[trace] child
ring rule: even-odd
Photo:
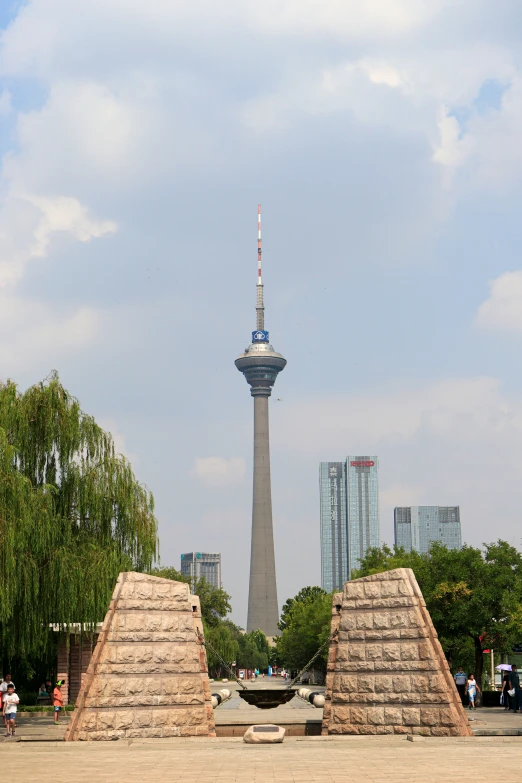
[[[3,714],[7,731],[6,737],[15,736],[15,723],[17,708],[18,703],[19,705],[19,698],[14,689],[14,685],[10,682],[7,687],[7,691],[3,697]]]
[[[475,699],[477,690],[480,691],[480,689],[474,677],[474,674],[470,674],[467,683],[467,688],[469,699],[469,709],[476,709],[475,704]]]
[[[57,682],[52,695],[54,710],[54,723],[58,724],[60,712],[63,706],[63,697],[61,691],[61,685],[65,684],[65,680],[61,680]]]

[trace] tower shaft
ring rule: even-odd
[[[277,635],[278,611],[272,513],[270,462],[268,394],[255,394],[254,399],[254,451],[253,496],[251,552],[247,631],[262,629],[267,636]]]

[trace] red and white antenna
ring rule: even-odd
[[[258,205],[258,267],[257,290],[256,317],[256,328],[259,330],[264,330],[264,302],[263,293],[262,270],[262,248],[261,225],[261,205]]]

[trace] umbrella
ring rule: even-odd
[[[509,664],[501,664],[494,668],[496,668],[496,670],[503,671],[510,671],[512,670],[512,666]]]

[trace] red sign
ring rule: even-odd
[[[352,461],[351,460],[350,465],[354,467],[371,467],[375,465],[374,461]]]

